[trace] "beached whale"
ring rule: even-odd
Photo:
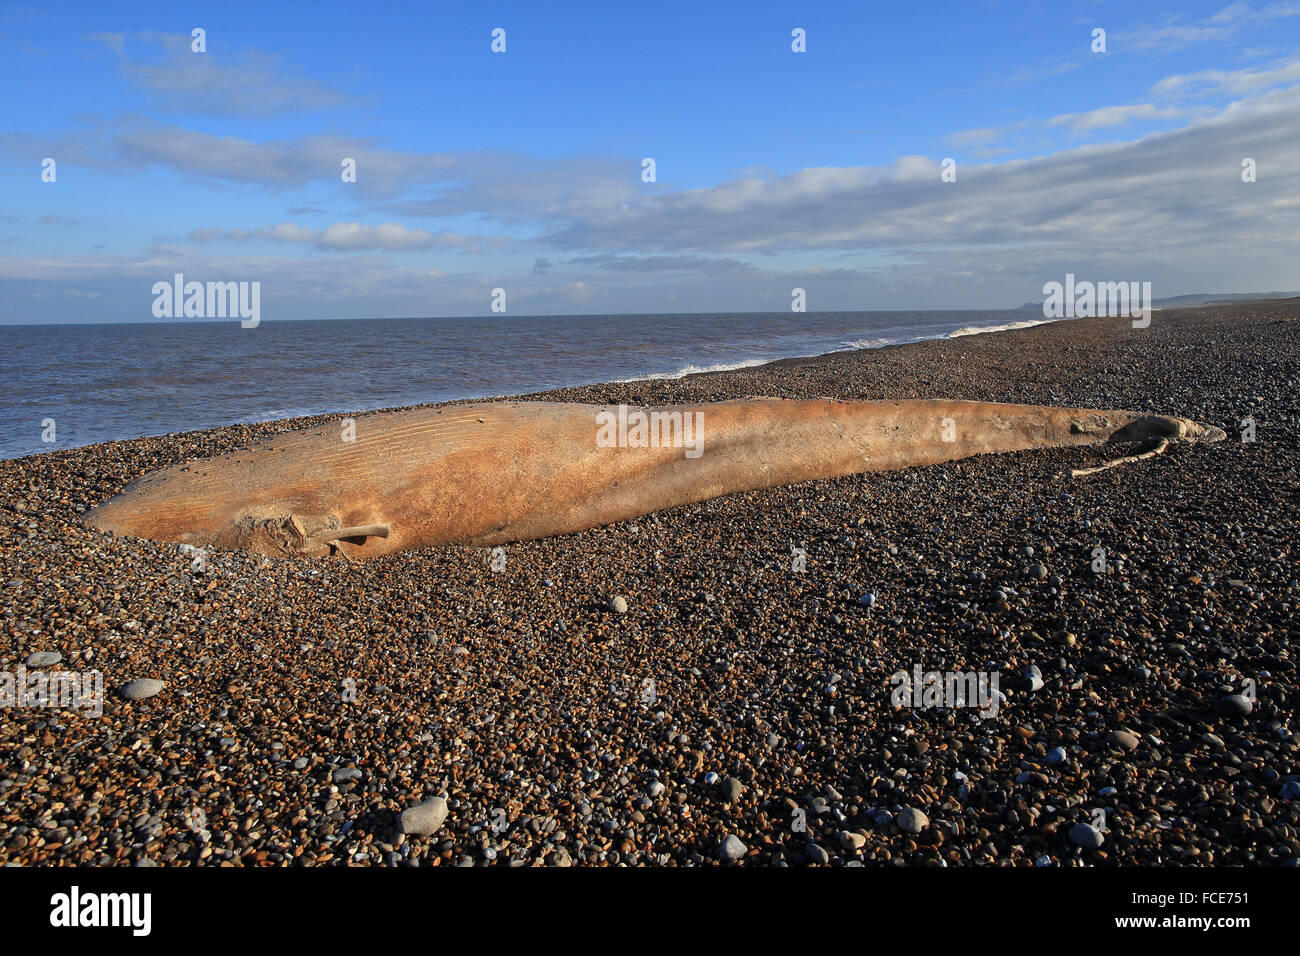
[[[354,430],[332,426],[286,433],[214,459],[188,461],[147,474],[85,516],[90,526],[117,533],[202,547],[237,548],[274,556],[344,555],[364,559],[423,546],[450,544],[488,546],[571,533],[726,494],[865,472],[895,470],[995,452],[1133,441],[1149,442],[1141,457],[1157,453],[1171,440],[1218,441],[1223,431],[1179,418],[1131,412],[958,401],[745,400],[650,409],[549,402],[480,403],[369,414],[355,419]]]

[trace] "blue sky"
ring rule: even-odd
[[[1218,3],[949,3],[906,5],[757,3],[539,4],[10,4],[0,7],[0,76],[8,93],[0,139],[0,322],[150,320],[152,282],[172,278],[261,281],[264,319],[485,314],[497,286],[514,314],[786,310],[792,287],[806,288],[809,309],[996,308],[1041,298],[1041,286],[1072,271],[1083,279],[1152,281],[1155,295],[1300,288],[1300,0]],[[357,183],[340,182],[341,158],[357,159]],[[956,160],[957,182],[941,182],[940,160]],[[657,182],[642,182],[642,158],[655,158]],[[206,53],[191,52],[193,28],[206,30]],[[491,30],[506,30],[506,52],[491,52]],[[41,182],[43,158],[56,159],[56,182]],[[807,52],[791,51],[793,28],[806,30]],[[1256,160],[1257,181],[1242,183],[1243,158]],[[1106,52],[1092,51],[1094,28],[1106,30]]]

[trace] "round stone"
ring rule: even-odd
[[[135,701],[151,698],[161,692],[166,686],[165,681],[149,678],[133,680],[122,687],[120,693],[127,699]]]
[[[722,842],[719,852],[719,859],[724,862],[734,862],[743,858],[748,851],[748,847],[737,837],[733,834],[728,834]]]
[[[449,809],[446,800],[441,797],[435,797],[405,810],[399,815],[398,824],[402,833],[410,835],[430,835],[440,830],[448,815]]]
[[[1078,823],[1069,830],[1069,838],[1075,844],[1085,849],[1095,850],[1102,846],[1105,839],[1103,833],[1092,825],[1084,823]]]
[[[1036,692],[1045,686],[1041,671],[1036,665],[1030,665],[1026,671],[1025,676],[1031,692]]]
[[[617,614],[626,614],[628,610],[628,605],[626,599],[621,596],[614,596],[609,601],[608,605],[610,610]]]
[[[900,829],[913,834],[919,834],[930,822],[926,814],[916,808],[906,807],[897,814],[896,823]]]
[[[1140,738],[1132,733],[1125,730],[1116,730],[1109,733],[1107,739],[1110,744],[1117,746],[1130,751],[1136,749],[1140,743]]]
[[[739,802],[745,789],[744,784],[736,777],[729,776],[723,779],[721,788],[724,800],[728,803],[734,804]]]
[[[1217,700],[1215,706],[1220,713],[1232,716],[1247,716],[1252,712],[1254,705],[1251,699],[1241,694],[1235,694],[1222,697]]]
[[[839,837],[842,848],[850,852],[854,852],[862,849],[866,842],[866,837],[860,833],[848,831],[841,831]]]

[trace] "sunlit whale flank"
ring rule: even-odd
[[[448,544],[488,546],[575,532],[727,494],[859,473],[903,469],[988,453],[1132,441],[1152,444],[1139,458],[1160,452],[1169,441],[1218,441],[1223,431],[1179,418],[1132,412],[941,400],[875,401],[757,399],[649,409],[548,402],[485,403],[376,413],[355,418],[355,441],[346,441],[337,425],[286,433],[214,459],[184,462],[145,475],[85,516],[91,526],[116,533],[201,547],[238,548],[273,556],[343,555],[361,560],[418,547]]]

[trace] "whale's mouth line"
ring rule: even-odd
[[[335,516],[308,519],[292,514],[258,518],[249,515],[236,523],[228,541],[219,542],[244,550],[261,550],[265,548],[287,556],[304,557],[326,556],[336,554],[347,557],[342,544],[361,546],[370,537],[389,538],[391,525],[379,523],[343,527]]]
[[[343,542],[358,546],[363,545],[367,537],[389,538],[390,526],[386,524],[372,524],[335,529],[309,537],[304,541],[302,553],[319,553],[321,549],[325,548],[344,557],[349,556],[342,548]]]

